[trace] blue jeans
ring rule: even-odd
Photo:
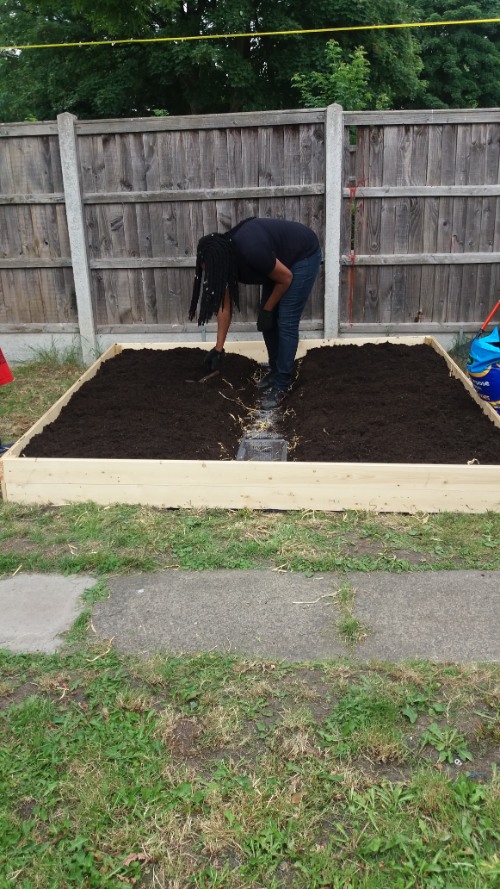
[[[283,390],[287,390],[291,383],[293,368],[299,340],[299,322],[318,273],[322,256],[320,248],[311,257],[296,262],[291,268],[293,279],[291,285],[273,311],[273,329],[263,334],[268,354],[273,387]],[[261,306],[265,304],[273,289],[275,283],[269,279],[262,287]]]

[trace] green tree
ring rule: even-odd
[[[458,108],[495,107],[500,105],[500,24],[485,25],[466,25],[433,27],[417,29],[423,66],[423,76],[428,84],[423,98],[423,106],[435,108]],[[418,0],[417,21],[453,21],[500,17],[500,0],[482,0],[478,2],[463,3],[458,0]]]
[[[114,117],[152,113],[163,97],[152,82],[147,69],[147,45],[109,47],[78,47],[28,50],[1,53],[0,62],[0,119],[7,120],[31,118],[42,119],[54,118],[60,111],[72,111],[81,117]],[[177,5],[176,0],[162,0],[151,5],[144,0],[103,0],[97,5],[78,0],[0,0],[0,42],[5,45],[65,43],[126,37],[150,37],[154,30],[164,26],[165,19]]]
[[[302,103],[310,108],[337,102],[346,110],[379,109],[389,107],[389,98],[387,94],[374,95],[370,87],[370,64],[366,57],[366,52],[361,45],[352,52],[343,51],[336,41],[330,39],[325,48],[326,71],[316,71],[294,75],[291,82],[300,92]]]
[[[183,42],[27,50],[16,53],[3,52],[0,58],[0,119],[53,118],[61,111],[70,110],[82,118],[149,115],[162,108],[173,114],[251,110],[295,107],[298,93],[292,84],[292,75],[325,69],[325,46],[331,34],[316,34],[260,37],[248,36]],[[86,0],[0,0],[0,42],[4,45],[59,43],[111,39],[241,34],[406,21],[409,15],[406,0],[315,0],[314,4],[297,0],[203,0],[101,0],[98,5]],[[409,30],[380,30],[363,33],[363,50],[370,67],[370,93],[375,97],[387,93],[394,108],[416,102],[421,91],[419,45]],[[360,34],[347,32],[335,35],[346,58],[357,51]]]

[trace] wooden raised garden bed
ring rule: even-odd
[[[7,452],[1,462],[3,498],[7,501],[30,504],[59,504],[91,500],[101,504],[120,502],[166,507],[346,510],[361,509],[387,512],[446,511],[480,512],[500,509],[500,417],[478,397],[469,381],[433,337],[301,341],[298,378],[276,422],[289,442],[288,462],[243,461],[234,459],[243,434],[259,405],[254,382],[266,357],[262,342],[228,343],[223,374],[201,383],[203,350],[212,344],[114,344],[82,375],[75,385]]]

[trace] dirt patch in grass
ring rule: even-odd
[[[197,752],[197,742],[202,732],[202,728],[196,719],[180,718],[176,723],[173,729],[170,741],[170,749],[175,755],[188,758]]]
[[[12,554],[23,555],[40,554],[43,550],[44,556],[56,558],[64,554],[68,553],[69,549],[68,545],[58,544],[52,544],[48,547],[42,548],[41,544],[32,542],[19,537],[15,537],[6,540],[2,542],[2,549],[4,554],[10,553]]]
[[[460,381],[451,376],[444,360],[429,345],[410,346],[386,344],[312,348],[298,364],[296,380],[284,407],[283,432],[290,444],[289,459],[300,461],[464,464],[470,462],[497,465],[500,461],[500,431],[484,414]],[[260,404],[254,381],[260,376],[259,364],[243,356],[226,354],[222,372],[202,384],[204,351],[200,349],[177,348],[169,351],[127,350],[102,365],[96,376],[79,389],[58,417],[28,444],[23,455],[33,457],[70,457],[168,459],[234,459],[245,428],[249,426],[253,410]]]

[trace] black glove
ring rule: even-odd
[[[209,372],[220,370],[224,354],[224,349],[220,352],[214,347],[207,355],[204,360],[204,365],[205,369]]]
[[[273,327],[273,312],[262,308],[259,311],[257,321],[257,330],[263,333],[271,331]]]

